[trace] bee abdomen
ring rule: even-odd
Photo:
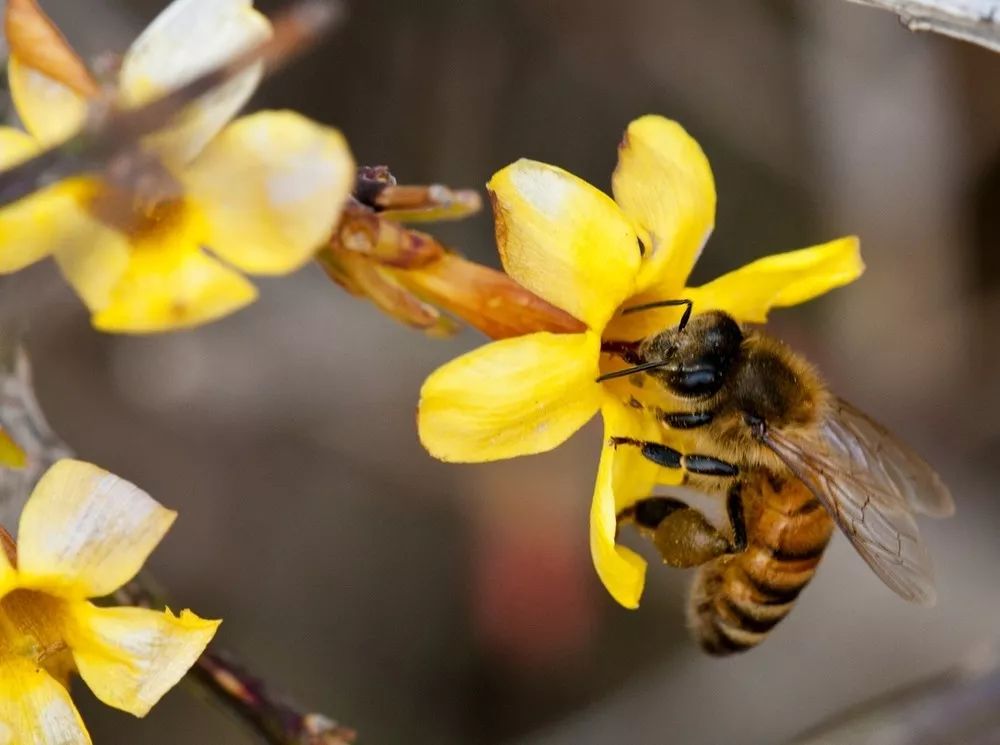
[[[786,484],[782,489],[765,488],[760,495],[768,498],[748,504],[747,519],[748,546],[745,551],[716,559],[702,566],[695,578],[689,608],[689,622],[695,636],[706,651],[715,655],[726,655],[747,650],[757,645],[791,610],[798,595],[813,576],[831,535],[834,524],[823,508],[816,503],[817,509],[804,509],[808,504],[796,488]],[[800,504],[790,505],[797,495]]]

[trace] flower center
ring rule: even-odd
[[[91,198],[88,207],[91,213],[106,225],[125,235],[135,248],[159,246],[166,242],[169,236],[174,235],[184,226],[190,215],[189,203],[181,196],[171,196],[164,198],[148,198],[103,184]]]
[[[68,649],[64,634],[67,614],[65,601],[39,591],[19,589],[9,593],[0,600],[0,658],[7,655],[30,659],[37,664],[47,667],[62,653]]]

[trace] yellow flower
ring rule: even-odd
[[[220,622],[201,619],[186,609],[180,615],[141,608],[96,606],[86,599],[108,595],[133,578],[177,516],[136,487],[95,466],[80,461],[62,460],[53,465],[38,483],[21,516],[16,551],[7,535],[0,556],[0,721],[12,734],[12,742],[27,745],[73,745],[91,742],[66,688],[69,671],[76,670],[101,702],[141,717],[182,678],[211,640]]]
[[[597,573],[613,597],[625,607],[636,608],[644,585],[646,562],[630,549],[616,544],[617,513],[650,494],[657,483],[678,483],[680,472],[657,468],[634,448],[614,449],[608,441],[615,436],[662,442],[667,435],[655,418],[628,405],[631,394],[624,380],[595,381],[599,374],[620,368],[624,363],[602,351],[602,342],[634,340],[678,322],[679,312],[672,308],[622,316],[623,308],[657,300],[691,298],[695,314],[718,309],[743,322],[764,323],[769,309],[801,303],[857,278],[864,269],[855,237],[761,259],[697,288],[684,285],[714,224],[716,197],[711,169],[699,145],[675,121],[646,115],[628,125],[613,178],[613,199],[560,168],[524,159],[498,172],[488,184],[494,204],[497,240],[504,268],[517,282],[585,323],[588,330],[574,334],[537,333],[490,343],[439,368],[426,380],[421,393],[419,428],[421,441],[432,455],[448,462],[482,462],[542,452],[560,445],[600,410],[604,419],[605,435],[591,512],[591,550]]]
[[[6,468],[19,469],[24,467],[27,462],[27,457],[24,451],[2,427],[0,427],[0,468]]]
[[[0,273],[14,272],[51,254],[90,310],[94,326],[107,331],[152,332],[197,325],[237,310],[256,298],[256,288],[238,271],[266,275],[286,274],[301,267],[330,235],[353,182],[354,164],[342,134],[289,111],[264,111],[227,124],[251,95],[262,75],[259,64],[189,106],[170,127],[143,142],[150,159],[140,177],[119,174],[66,180],[0,210]],[[127,107],[147,102],[267,38],[272,29],[265,17],[253,9],[251,0],[176,0],[146,29],[123,58],[116,103]],[[88,113],[88,98],[80,92],[79,73],[60,82],[37,69],[47,58],[29,61],[24,40],[12,39],[9,78],[15,106],[30,135],[11,128],[0,128],[0,169],[17,164],[78,130]]]

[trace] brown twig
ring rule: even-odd
[[[251,673],[231,655],[211,647],[197,661],[189,676],[202,690],[246,722],[273,745],[349,745],[355,742],[356,734],[354,730],[344,727],[322,714],[313,712],[303,712],[299,707],[273,691],[263,679]],[[165,604],[154,580],[147,576],[141,576],[121,589],[114,596],[116,602],[137,607],[161,607]]]
[[[849,0],[856,3],[884,9],[897,14],[904,25],[912,31],[931,31],[980,45],[1000,53],[1000,0]]]

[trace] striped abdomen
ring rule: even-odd
[[[721,557],[702,566],[695,577],[689,608],[689,621],[694,634],[704,649],[711,654],[724,655],[746,650],[760,643],[769,631],[788,614],[799,593],[812,577],[832,534],[834,522],[824,508],[801,482],[792,478],[779,482],[762,471],[748,473],[737,487],[741,489],[747,533],[747,548],[742,552]]]

